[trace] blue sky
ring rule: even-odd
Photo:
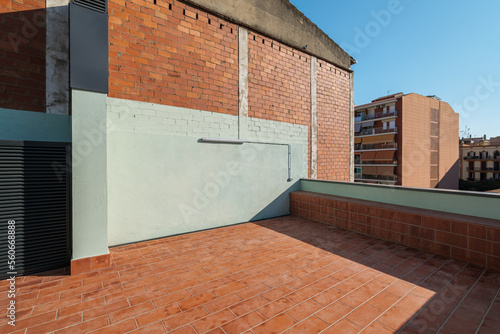
[[[468,127],[472,136],[500,136],[500,0],[467,1],[445,0],[358,0],[344,1],[322,0],[289,0],[293,4],[359,62],[351,68],[355,71],[355,104],[365,104],[378,97],[397,92],[437,95],[452,106],[460,115],[460,131]]]

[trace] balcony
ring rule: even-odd
[[[356,165],[388,165],[397,166],[398,164],[398,162],[396,160],[392,161],[364,161],[356,159],[355,162]]]
[[[396,182],[399,180],[398,179],[397,175],[381,175],[363,174],[359,174],[359,173],[355,175],[355,179],[362,180],[373,180],[388,181],[392,181]]]
[[[499,195],[312,180],[299,180],[289,198],[290,216],[218,228],[110,248],[112,266],[81,274],[47,273],[16,278],[16,327],[8,326],[6,316],[0,320],[0,332],[41,333],[131,333],[136,332],[165,333],[273,333],[360,333],[494,333],[498,332],[500,279],[500,225],[498,210]],[[0,288],[7,292],[10,282],[0,280]],[[0,303],[5,308],[7,297],[2,297]]]
[[[466,170],[472,172],[491,172],[500,171],[500,168],[488,167],[475,167],[473,168],[467,167]]]
[[[397,111],[389,111],[391,112],[381,113],[375,113],[370,115],[366,115],[358,116],[355,118],[355,122],[359,122],[367,120],[373,120],[377,119],[393,117],[397,117],[398,115]]]
[[[355,144],[354,146],[354,151],[375,150],[393,149],[397,149],[397,143],[393,142],[389,143],[367,144]]]
[[[492,156],[464,156],[463,159],[466,160],[499,160],[500,158],[500,156],[490,157]]]
[[[382,128],[378,127],[380,128],[362,128],[359,132],[354,135],[357,136],[363,136],[380,134],[384,134],[397,133],[397,127],[391,128],[385,128],[387,129]]]

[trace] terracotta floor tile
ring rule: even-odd
[[[328,289],[341,282],[337,280],[330,276],[326,277],[316,281],[312,278],[308,278],[313,281],[315,282],[311,284],[311,287],[319,291],[323,291]]]
[[[316,313],[315,316],[322,320],[326,323],[330,325],[335,323],[344,317],[353,310],[352,308],[339,302],[337,302],[329,306]]]
[[[54,334],[63,334],[84,333],[88,333],[90,332],[106,326],[109,324],[108,321],[107,316],[103,316],[98,318],[93,319],[68,327],[55,331]]]
[[[69,316],[60,318],[53,321],[41,324],[27,328],[26,334],[30,334],[47,333],[52,332],[58,329],[79,324],[82,322],[81,314],[74,314]]]
[[[155,309],[155,308],[151,302],[150,301],[142,304],[140,304],[112,313],[108,315],[110,323],[112,324],[123,321],[124,320],[135,317],[137,315],[146,313],[151,311]]]
[[[336,323],[332,326],[328,328],[324,331],[321,333],[330,334],[355,334],[360,332],[361,328],[347,320],[340,320],[340,321]]]
[[[112,313],[113,312],[124,309],[129,307],[129,303],[125,300],[120,300],[120,301],[113,303],[100,306],[83,312],[83,317],[84,321]]]
[[[177,304],[173,304],[165,307],[161,307],[149,312],[145,312],[134,315],[136,316],[136,320],[139,326],[142,327],[161,320],[168,318],[173,315],[180,313],[181,311]]]
[[[230,334],[237,334],[242,333],[249,329],[258,325],[266,320],[262,315],[257,312],[251,312],[228,323],[222,326],[225,333]]]
[[[288,315],[296,321],[299,322],[316,312],[323,308],[323,306],[315,301],[311,299],[310,299],[299,304],[286,312],[287,316]]]
[[[387,283],[385,283],[375,279],[374,279],[364,283],[366,284],[359,288],[361,290],[371,295],[376,295],[388,287],[390,285]]]
[[[182,327],[175,330],[168,332],[171,334],[197,334],[193,327],[191,325],[187,325],[187,326]]]
[[[313,297],[313,299],[319,303],[324,306],[326,306],[338,300],[344,296],[345,296],[345,293],[338,290],[334,288],[331,288]]]
[[[368,304],[372,305],[383,311],[387,310],[395,304],[400,298],[387,292],[383,291],[382,292],[375,296],[369,300],[368,299]]]
[[[259,284],[254,285],[236,292],[237,295],[244,299],[247,299],[265,292],[270,290],[270,288],[264,284],[263,283],[259,283]]]
[[[289,309],[297,305],[286,298],[282,298],[275,301],[269,303],[262,307],[257,309],[258,312],[265,317],[265,318],[270,319],[277,315],[278,314],[282,313]]]
[[[412,284],[402,280],[400,281],[395,282],[385,289],[385,291],[390,293],[398,297],[402,297],[411,291],[411,290],[416,286]]]
[[[254,328],[251,330],[256,334],[269,334],[280,333],[287,330],[295,324],[295,321],[286,315],[284,313],[273,318]]]
[[[318,291],[314,289],[311,287],[306,287],[295,291],[288,295],[287,296],[286,298],[295,303],[298,304],[318,294]]]
[[[359,306],[363,303],[365,302],[372,297],[371,295],[361,290],[357,290],[353,292],[352,292],[346,296],[340,299],[341,302],[353,308],[355,308]]]
[[[322,332],[322,331],[329,326],[326,323],[319,319],[313,316],[304,320],[296,325],[285,332],[287,334],[304,334],[302,333],[314,334]]]
[[[290,288],[286,286],[281,286],[276,288],[275,288],[261,294],[261,296],[265,299],[269,301],[273,301],[284,296],[289,294],[293,292],[294,291]]]
[[[378,321],[390,328],[394,330],[398,330],[402,327],[412,318],[413,314],[399,307],[395,306],[390,309],[379,318]]]
[[[164,333],[165,331],[165,329],[162,323],[161,322],[157,322],[157,323],[152,324],[145,327],[140,328],[131,332],[128,333],[132,334],[147,334]]]
[[[477,327],[491,305],[479,333],[497,333],[500,320],[500,296],[492,303],[500,285],[500,273],[462,263],[326,225],[289,216],[255,223],[250,223],[111,248],[112,267],[84,274],[65,277],[63,273],[53,273],[48,276],[30,276],[17,278],[18,319],[16,331],[22,334],[49,331],[57,333],[121,332],[152,333],[168,331],[193,334],[197,331],[215,334],[246,332],[250,334],[291,332],[308,333],[341,333],[358,332],[367,326],[365,333],[390,333],[405,325],[401,333],[434,333],[446,322],[441,333],[456,333]],[[0,332],[11,332],[3,317],[0,321]],[[0,295],[0,306],[9,300]]]
[[[417,313],[428,301],[429,303],[430,298],[426,298],[416,294],[412,292],[399,301],[396,305],[397,306],[406,310],[412,313]]]
[[[389,334],[396,333],[396,331],[391,329],[388,327],[378,322],[374,322],[370,325],[364,330],[360,333],[367,334]],[[403,330],[402,334],[405,333]]]
[[[125,333],[133,330],[137,328],[135,321],[132,319],[130,319],[123,322],[118,323],[110,326],[104,327],[94,331],[93,331],[89,333],[96,334],[117,333]]]
[[[347,316],[348,320],[362,328],[366,327],[368,325],[381,315],[383,311],[382,311],[375,307],[368,304],[363,304]]]
[[[227,323],[236,318],[234,314],[230,310],[226,309],[213,314],[192,323],[192,325],[196,331],[200,334],[208,332]]]

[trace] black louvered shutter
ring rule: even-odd
[[[107,0],[73,0],[73,4],[74,3],[83,7],[97,11],[103,13],[107,13]]]
[[[43,272],[69,266],[71,258],[71,190],[70,183],[71,179],[69,167],[70,147],[69,143],[23,142],[0,141],[0,279],[7,277],[7,273],[12,271],[8,264],[8,225],[9,220],[15,220],[15,270],[18,275],[24,275]]]

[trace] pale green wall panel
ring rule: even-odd
[[[108,253],[107,197],[107,113],[106,94],[83,91],[73,89],[72,93],[73,129],[72,161],[73,215],[73,260],[100,255]]]
[[[302,147],[299,143],[292,146],[293,165],[292,174],[294,181],[288,183],[288,154],[286,146],[268,146],[251,144],[237,145],[199,143],[198,138],[143,133],[113,132],[108,136],[109,158],[108,188],[109,200],[109,244],[115,245],[212,228],[266,218],[281,216],[289,213],[288,192],[298,190],[298,181],[303,175]]]

